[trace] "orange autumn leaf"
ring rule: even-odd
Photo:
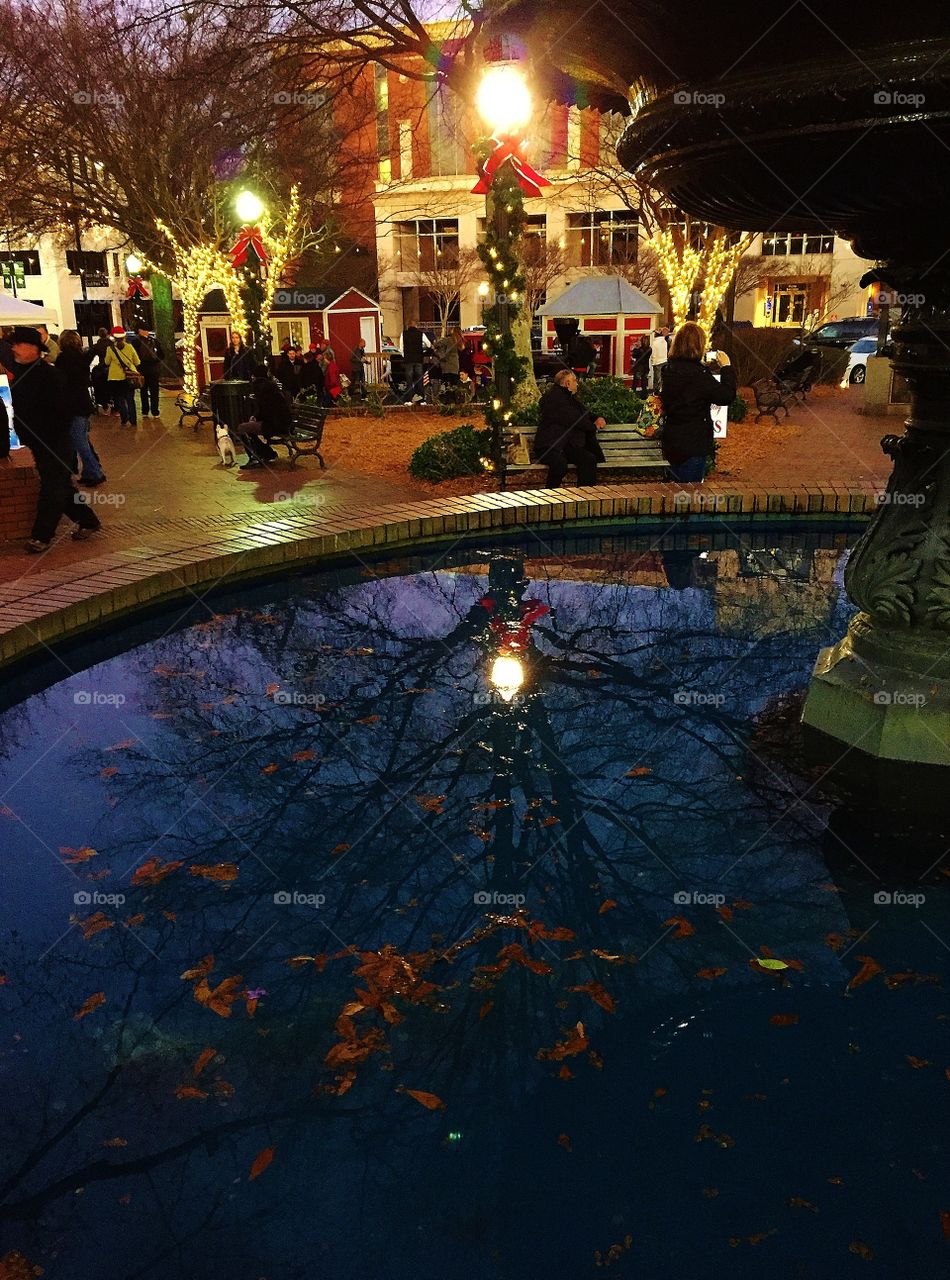
[[[664,921],[663,926],[673,929],[671,936],[675,939],[683,939],[695,934],[695,928],[685,917],[679,916],[674,916]]]
[[[105,778],[109,778],[117,775],[119,771],[118,767],[110,766],[100,770],[100,777]]]
[[[279,770],[280,765],[276,763],[270,763],[260,769],[260,773],[265,776],[274,774]]]
[[[721,976],[727,972],[727,969],[723,967],[707,967],[696,972],[696,977],[711,981]]]
[[[114,926],[114,922],[110,920],[101,912],[97,912],[83,920],[74,917],[70,917],[72,923],[76,923],[86,941],[98,933]]]
[[[832,951],[837,952],[844,946],[845,941],[844,937],[840,934],[832,932],[827,934],[824,939],[825,943]]]
[[[369,715],[371,716],[364,717],[355,721],[356,724],[365,725],[374,724],[380,720],[380,715]]]
[[[77,849],[66,846],[62,846],[59,851],[63,856],[63,861],[69,865],[79,865],[89,860],[97,855],[97,850],[87,846]]]
[[[183,865],[183,860],[175,860],[163,863],[161,858],[153,856],[141,864],[131,877],[131,885],[136,886],[146,885],[150,886],[156,885]]]
[[[570,1137],[565,1133],[558,1134],[557,1142],[563,1149],[569,1153],[572,1151],[572,1143]]]
[[[79,1009],[73,1016],[73,1020],[79,1020],[91,1013],[105,1004],[106,1000],[104,992],[98,992],[88,996]]]
[[[115,1137],[115,1138],[103,1140],[101,1144],[104,1148],[123,1148],[127,1146],[129,1142],[125,1139],[120,1137]]]
[[[874,1255],[868,1245],[860,1241],[852,1241],[849,1245],[849,1251],[867,1261],[873,1260]]]
[[[618,905],[616,901],[608,898],[602,902],[598,910],[598,914],[603,914],[610,910],[615,909]]]
[[[568,991],[585,993],[596,1003],[610,1013],[615,1011],[615,1003],[613,998],[607,990],[599,983],[594,980],[587,983],[570,987]]]
[[[574,1056],[583,1052],[588,1048],[588,1042],[583,1023],[579,1021],[564,1040],[559,1042],[550,1049],[544,1048],[538,1051],[537,1057],[542,1060],[560,1061],[569,1056]]]
[[[293,762],[300,762],[311,761],[316,758],[316,751],[313,749],[306,749],[292,753],[289,759]]]
[[[877,974],[883,972],[882,967],[870,956],[858,956],[857,958],[861,963],[861,968],[851,979],[847,985],[847,990],[852,990],[864,984]]]
[[[271,697],[279,690],[280,686],[278,683],[269,683],[265,689],[265,697]]]
[[[230,1017],[233,1003],[242,993],[243,979],[239,974],[223,980],[212,989],[205,978],[201,978],[194,988],[194,997],[197,1002],[224,1019]]]
[[[125,750],[134,747],[136,744],[136,740],[130,738],[116,743],[105,749],[109,751]]]
[[[331,856],[345,853],[349,851],[351,847],[351,845],[347,843],[339,843],[330,851]]]
[[[436,1095],[430,1092],[403,1088],[401,1091],[411,1097],[427,1109],[434,1110],[445,1108],[445,1103]]]
[[[560,819],[555,815],[551,815],[543,820],[540,825],[543,827],[549,827],[560,823]]]
[[[479,1019],[482,1020],[489,1014],[494,1006],[494,1002],[490,1000],[483,1003],[479,1011]]]
[[[202,1072],[216,1056],[217,1051],[213,1048],[207,1047],[200,1053],[193,1066],[193,1076],[198,1077]]]
[[[652,768],[645,766],[637,766],[626,772],[625,776],[629,778],[635,778],[650,775],[652,772]]]
[[[920,1069],[932,1065],[932,1061],[927,1059],[923,1059],[910,1055],[905,1055],[906,1061],[915,1069]]]
[[[574,1078],[574,1074],[566,1064],[563,1064],[558,1071],[558,1077],[561,1079],[570,1079]]]
[[[540,922],[532,922],[527,928],[532,937],[550,940],[573,940],[576,936],[575,932],[569,928],[564,926],[549,927]]]
[[[770,1016],[769,1021],[771,1025],[778,1026],[786,1026],[798,1024],[799,1018],[799,1014],[776,1014]]]
[[[715,909],[722,919],[728,923],[732,921],[734,917],[734,912],[729,906],[721,905],[715,908]]]
[[[192,980],[205,977],[213,970],[215,961],[212,953],[202,958],[198,965],[183,972],[179,977],[183,980]]]
[[[128,918],[123,922],[124,926],[131,929],[136,927],[143,923],[145,919],[144,913],[136,913]]]
[[[216,882],[232,882],[238,877],[238,866],[234,863],[219,863],[211,865],[203,865],[195,864],[189,867],[189,874]]]
[[[269,1147],[263,1149],[258,1153],[253,1162],[250,1170],[248,1180],[253,1180],[260,1176],[270,1165],[274,1157],[275,1148]]]
[[[175,1090],[175,1096],[180,1099],[185,1099],[202,1100],[208,1098],[208,1093],[195,1085],[187,1084],[179,1084]]]

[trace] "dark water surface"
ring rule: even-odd
[[[151,621],[141,644],[67,672],[0,716],[0,844],[3,892],[0,1076],[3,1092],[1,1251],[18,1250],[52,1280],[261,1280],[542,1280],[609,1273],[617,1277],[935,1277],[950,1274],[946,1124],[950,1052],[945,991],[950,924],[940,835],[892,847],[872,805],[835,793],[819,768],[799,766],[794,695],[803,692],[818,648],[843,633],[851,609],[841,589],[846,535],[756,531],[657,544],[642,535],[450,555],[296,579]],[[487,681],[495,657],[516,637],[525,683],[509,703]],[[892,870],[881,877],[866,851],[881,844]]]

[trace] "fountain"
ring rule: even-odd
[[[904,10],[881,2],[823,17],[812,7],[775,0],[744,0],[714,15],[696,0],[616,0],[596,6],[577,24],[575,7],[556,0],[537,5],[528,0],[504,11],[504,23],[521,34],[536,74],[554,92],[609,108],[634,109],[617,150],[622,164],[696,217],[737,229],[835,232],[851,241],[857,253],[880,264],[872,276],[888,288],[901,313],[895,329],[894,367],[909,383],[913,400],[903,436],[885,435],[881,445],[894,462],[893,474],[876,515],[847,567],[846,588],[859,610],[843,639],[818,657],[804,711],[805,723],[873,757],[950,766],[950,188],[950,43],[944,6],[929,1]],[[603,40],[609,28],[621,38]]]

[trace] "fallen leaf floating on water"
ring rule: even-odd
[[[130,738],[113,744],[104,750],[110,751],[127,750],[137,745],[136,739],[132,739]]]
[[[206,1047],[199,1055],[192,1068],[194,1077],[198,1077],[207,1066],[213,1061],[216,1056],[217,1052],[214,1048]]]
[[[820,1212],[818,1206],[804,1198],[797,1196],[788,1197],[787,1203],[789,1207],[793,1207],[806,1209],[816,1214]]]
[[[549,927],[540,922],[532,922],[527,926],[529,934],[532,938],[538,938],[550,940],[573,940],[576,936],[575,932],[569,928],[564,926]]]
[[[592,948],[591,954],[607,962],[615,964],[623,964],[625,958],[621,955],[611,953],[599,948]],[[578,958],[582,958],[584,953],[579,953]],[[635,962],[635,957],[631,957],[631,962]]]
[[[562,1133],[558,1136],[557,1141],[558,1145],[562,1147],[568,1153],[572,1152],[572,1145],[570,1137],[566,1133]]]
[[[110,920],[101,912],[97,912],[83,920],[76,917],[71,916],[70,921],[80,929],[84,939],[88,940],[96,934],[114,926],[114,922]]]
[[[624,777],[633,778],[646,776],[652,774],[652,768],[645,766],[636,766],[625,773]]]
[[[0,1280],[30,1280],[34,1277],[39,1277],[45,1274],[44,1269],[40,1266],[31,1264],[23,1254],[18,1251],[10,1251],[0,1259]]]
[[[202,958],[198,965],[183,972],[179,977],[183,980],[192,980],[205,977],[213,970],[215,962],[213,954],[209,954]]]
[[[272,775],[278,771],[281,766],[277,763],[270,763],[261,768],[260,773],[266,776]]]
[[[883,972],[882,968],[871,956],[857,956],[862,966],[853,976],[847,985],[847,990],[852,990],[864,984],[877,974]]]
[[[707,1124],[703,1124],[700,1128],[695,1136],[694,1141],[698,1143],[706,1141],[712,1141],[724,1149],[730,1148],[735,1146],[735,1141],[728,1133],[717,1133]]]
[[[734,917],[734,912],[729,906],[721,905],[715,908],[715,909],[722,919],[728,923],[732,921]]]
[[[274,694],[279,691],[280,687],[279,683],[269,683],[265,689],[265,697],[273,697]]]
[[[104,1148],[123,1148],[127,1146],[128,1142],[126,1139],[119,1137],[103,1140],[101,1144]]]
[[[203,1100],[208,1098],[208,1093],[197,1086],[189,1084],[179,1084],[175,1090],[175,1096],[182,1100]]]
[[[161,858],[154,856],[142,863],[132,875],[130,883],[134,886],[155,886],[183,865],[183,860],[175,860],[163,863]]]
[[[347,843],[339,843],[330,851],[331,856],[343,854],[349,851],[351,847],[351,845]]]
[[[628,1251],[631,1247],[633,1242],[632,1236],[628,1234],[624,1239],[622,1243],[612,1245],[604,1254],[599,1251],[595,1251],[594,1257],[596,1266],[601,1267],[608,1267],[614,1262],[620,1259],[624,1252]]]
[[[752,1246],[756,1246],[778,1232],[778,1228],[774,1228],[748,1236],[744,1238],[745,1242]],[[743,1243],[743,1237],[731,1237],[729,1241],[730,1247],[737,1248]]]
[[[589,1047],[583,1023],[579,1021],[564,1040],[559,1042],[553,1048],[539,1050],[537,1056],[541,1060],[559,1061],[570,1056],[574,1056],[583,1052]]]
[[[414,797],[415,801],[423,811],[439,814],[444,813],[443,804],[446,798],[445,795],[429,795],[421,794]]]
[[[788,1014],[779,1014],[771,1015],[769,1019],[770,1024],[774,1026],[787,1026],[799,1024],[799,1015],[790,1013]]]
[[[316,751],[313,749],[305,749],[293,753],[290,757],[291,762],[300,762],[311,761],[316,758]]]
[[[197,1002],[224,1019],[230,1017],[233,1003],[243,994],[242,989],[243,979],[239,974],[223,980],[214,988],[210,987],[206,978],[200,978],[194,989],[194,997]]]
[[[671,937],[674,939],[683,939],[692,936],[695,932],[695,928],[685,917],[679,916],[674,916],[664,921],[662,926],[673,930]]]
[[[271,1164],[275,1153],[275,1148],[269,1147],[261,1150],[255,1158],[251,1166],[248,1179],[249,1181],[254,1180],[262,1174]]]
[[[921,1069],[933,1065],[931,1060],[923,1059],[910,1055],[905,1055],[906,1060],[910,1066],[916,1069]]]
[[[490,1013],[494,1006],[494,1002],[490,1000],[483,1003],[479,1011],[479,1020],[483,1019]]]
[[[786,970],[790,967],[785,961],[770,957],[753,957],[749,962],[752,967],[757,967],[763,970],[771,972],[778,972]]]
[[[614,1012],[616,1007],[614,999],[602,985],[595,981],[567,988],[572,992],[586,993],[596,1003],[610,1013]]]
[[[558,1077],[563,1080],[574,1078],[574,1074],[566,1065],[567,1064],[561,1066],[558,1073]]]
[[[713,980],[721,976],[727,972],[726,967],[711,967],[701,969],[696,973],[696,977],[706,980]]]
[[[355,723],[362,725],[369,725],[377,723],[380,719],[380,715],[371,715],[356,720]]]
[[[189,874],[198,877],[217,882],[232,882],[238,877],[238,866],[234,863],[219,863],[211,865],[203,865],[195,864],[189,867]]]
[[[874,1254],[867,1244],[859,1241],[852,1241],[849,1245],[849,1251],[867,1261],[873,1260]]]
[[[549,827],[560,823],[560,818],[555,815],[551,815],[543,820],[540,825],[543,827]]]
[[[135,913],[124,921],[123,922],[124,927],[131,929],[134,929],[143,923],[145,919],[144,913]]]
[[[79,1009],[73,1016],[73,1020],[79,1020],[98,1009],[107,1002],[104,992],[98,992],[88,996]]]
[[[66,846],[61,846],[59,851],[63,856],[63,861],[69,865],[79,865],[89,860],[97,855],[97,850],[87,846],[77,849]]]
[[[446,1104],[434,1093],[402,1087],[399,1091],[404,1093],[412,1098],[426,1108],[430,1110],[444,1109]]]
[[[113,765],[100,770],[100,777],[105,779],[113,777],[119,773],[119,769]]]
[[[826,935],[824,940],[827,946],[835,952],[839,951],[843,947],[846,939],[840,934],[832,932]]]
[[[602,902],[598,910],[598,914],[603,914],[610,910],[615,909],[618,905],[616,901],[608,898]]]

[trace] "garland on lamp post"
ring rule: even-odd
[[[524,195],[516,169],[509,160],[495,169],[487,183],[486,237],[477,249],[488,274],[490,304],[485,313],[484,349],[491,358],[493,374],[485,416],[492,433],[492,463],[502,469],[505,444],[504,434],[511,421],[511,389],[527,373],[527,361],[516,353],[510,322],[512,314],[520,307],[525,293],[526,283],[519,255],[519,246],[526,222]],[[497,147],[496,139],[482,138],[475,144],[475,152],[480,172],[484,172],[486,164]]]

